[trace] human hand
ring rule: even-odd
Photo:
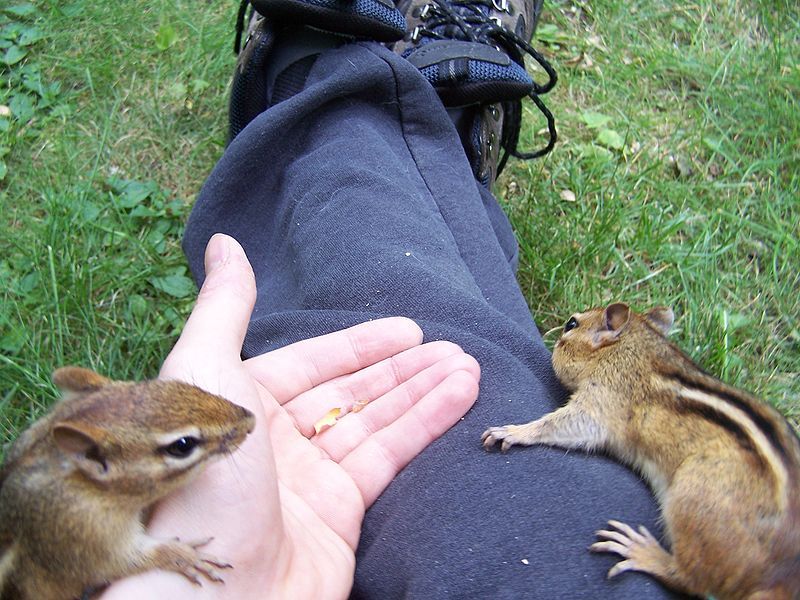
[[[185,380],[247,407],[256,414],[256,428],[234,455],[210,465],[193,483],[160,503],[147,529],[155,538],[215,539],[201,550],[235,565],[221,572],[226,584],[205,583],[200,587],[173,573],[152,572],[114,584],[103,599],[184,596],[245,599],[250,597],[345,598],[352,585],[356,548],[365,511],[405,465],[424,448],[458,421],[477,398],[479,374],[477,362],[455,345],[444,341],[422,344],[422,332],[413,321],[403,318],[383,319],[304,341],[242,362],[240,352],[256,293],[252,270],[238,242],[219,233],[212,238],[206,250],[206,278],[186,327],[162,368],[160,378]],[[365,403],[363,410],[348,413],[332,427],[315,435],[314,424],[333,407],[348,407]]]

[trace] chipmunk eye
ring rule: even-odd
[[[575,317],[571,317],[566,323],[564,327],[564,333],[566,333],[578,327],[579,323]]]
[[[162,448],[165,453],[177,458],[187,458],[200,443],[199,439],[189,436],[185,436],[176,440],[170,444]]]

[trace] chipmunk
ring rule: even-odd
[[[482,436],[484,447],[543,444],[588,451],[603,450],[636,468],[649,482],[661,508],[669,552],[641,525],[638,530],[618,521],[609,521],[610,528],[596,532],[601,540],[591,546],[592,551],[616,553],[624,558],[609,571],[609,578],[629,570],[646,572],[678,591],[699,596],[713,595],[716,599],[800,599],[800,442],[788,422],[772,407],[706,373],[665,337],[674,322],[672,309],[660,307],[639,315],[622,302],[570,316],[552,354],[556,375],[572,393],[568,404],[532,423],[489,428]]]
[[[22,599],[51,600],[73,598],[127,576],[155,569],[173,570],[201,586],[200,575],[215,583],[223,581],[215,568],[230,568],[225,562],[197,550],[211,539],[188,542],[155,540],[144,531],[145,512],[159,499],[187,483],[211,458],[233,451],[255,427],[252,412],[189,384],[173,381],[116,382],[83,368],[67,367],[56,370],[52,379],[65,395],[49,412],[26,430],[10,448],[0,475],[0,600]]]

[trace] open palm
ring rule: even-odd
[[[257,427],[233,456],[211,465],[197,480],[160,504],[148,528],[153,536],[189,540],[215,538],[202,550],[229,562],[235,568],[219,572],[227,583],[195,586],[176,574],[155,572],[119,582],[103,598],[184,596],[242,598],[288,597],[345,598],[352,584],[355,550],[364,513],[402,467],[465,414],[477,396],[479,369],[476,362],[453,344],[442,342],[422,344],[422,333],[412,321],[402,318],[382,319],[295,344],[245,361],[239,355],[255,295],[252,271],[240,246],[228,236],[216,235],[209,244],[206,257],[207,277],[182,336],[162,367],[161,377],[185,380],[237,402],[255,412]],[[344,414],[334,425],[316,434],[314,425],[334,407]]]

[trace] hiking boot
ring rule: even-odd
[[[319,52],[338,45],[349,38],[361,37],[378,41],[393,41],[403,37],[406,28],[405,19],[390,0],[241,0],[238,14],[234,50],[238,57],[232,83],[229,107],[229,141],[233,140],[246,125],[267,108],[297,93],[302,87],[310,69]],[[250,15],[246,36],[243,30],[249,7]]]
[[[404,39],[394,44],[393,50],[415,65],[436,90],[446,107],[478,106],[472,126],[465,128],[463,115],[458,116],[461,124],[457,126],[477,179],[490,186],[510,155],[525,159],[538,157],[551,151],[557,136],[552,115],[538,96],[549,91],[556,83],[556,73],[540,53],[529,45],[540,17],[543,0],[403,0],[399,6],[409,24],[409,29]],[[532,153],[521,153],[517,149],[521,116],[521,100],[526,96],[531,98],[547,120],[549,139],[545,147]],[[534,81],[524,69],[524,55],[530,55],[546,72],[547,80],[542,83]],[[500,159],[501,149],[506,152]]]
[[[240,8],[240,12],[234,48],[238,56],[231,85],[229,104],[229,123],[228,142],[232,141],[245,126],[267,108],[266,73],[266,64],[275,42],[275,31],[262,16],[254,12],[251,17],[243,48],[241,46],[243,13]]]
[[[248,5],[256,12],[276,23],[298,26],[309,26],[337,34],[363,38],[384,42],[391,42],[402,38],[406,31],[406,21],[391,0],[241,0],[236,34],[241,34]],[[237,41],[235,51],[239,50]]]

